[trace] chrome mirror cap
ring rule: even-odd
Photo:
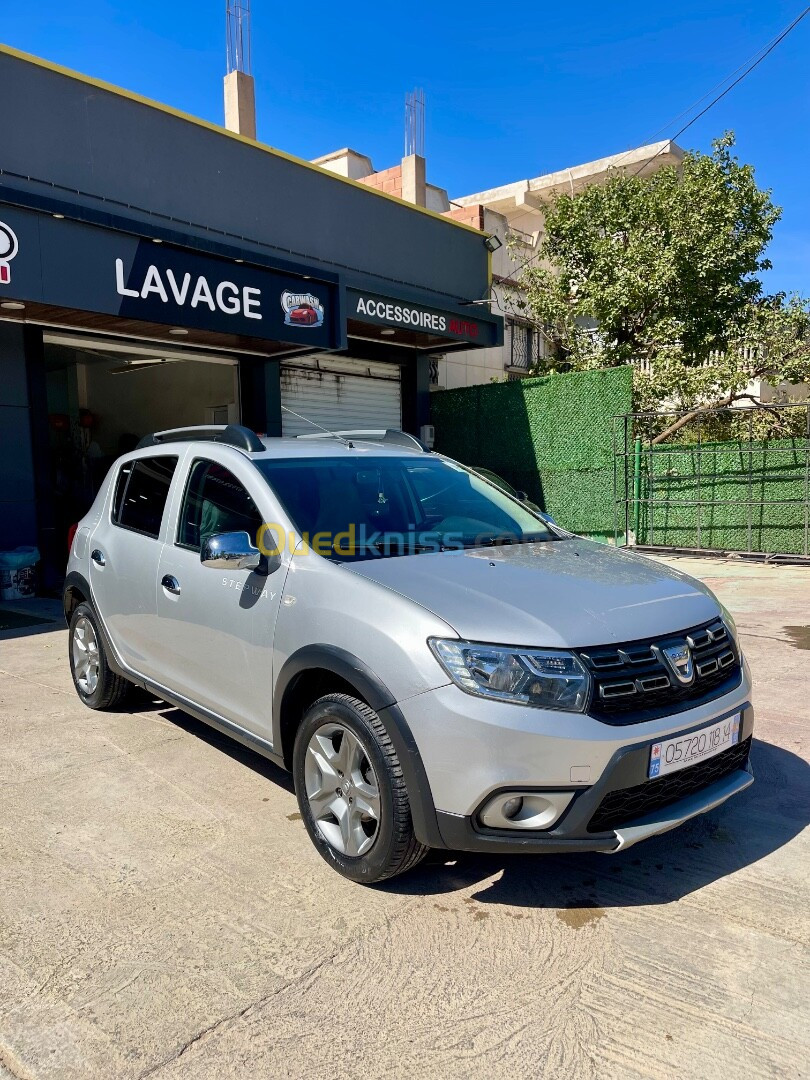
[[[216,569],[245,570],[254,571],[260,569],[262,557],[258,548],[254,547],[247,532],[231,532],[208,536],[201,542],[200,559],[203,566]]]

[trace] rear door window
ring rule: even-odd
[[[113,505],[112,521],[118,526],[154,538],[158,538],[173,474],[178,460],[177,456],[160,456],[139,459],[125,463],[119,471]]]
[[[177,544],[199,552],[203,540],[212,535],[235,532],[246,532],[252,544],[257,544],[257,536],[262,524],[262,517],[250,495],[240,481],[226,468],[210,460],[198,459],[193,463],[187,484],[178,529]]]

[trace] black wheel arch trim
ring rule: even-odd
[[[290,656],[280,670],[273,693],[273,746],[282,751],[282,716],[285,697],[305,671],[317,669],[329,671],[354,688],[359,696],[376,712],[384,724],[396,751],[407,786],[415,834],[421,843],[438,848],[445,846],[437,821],[436,811],[424,765],[414,737],[391,691],[369,666],[353,654],[339,647],[324,643],[305,646]]]
[[[63,608],[66,624],[70,627],[70,617],[68,605],[68,598],[69,590],[75,588],[86,598],[86,602],[92,607],[99,632],[104,646],[107,665],[115,674],[125,678],[138,685],[146,685],[122,664],[108,634],[106,627],[95,603],[90,585],[86,578],[77,571],[72,571],[66,575],[62,596]]]
[[[92,603],[92,594],[89,583],[84,576],[76,571],[71,571],[66,576],[62,594],[63,612],[66,623],[69,627],[70,622],[70,618],[68,602],[68,596],[70,591],[75,588],[85,596],[88,602]]]

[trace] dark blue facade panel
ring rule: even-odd
[[[406,295],[443,308],[453,301],[481,298],[488,293],[488,261],[482,235],[428,214],[415,211],[362,187],[194,122],[0,50],[0,99],[14,106],[0,110],[1,165],[10,182],[43,190],[41,181],[82,199],[91,196],[129,208],[128,213],[147,213],[187,223],[198,233],[207,229],[257,242],[283,257],[305,261],[340,273],[345,284],[375,289],[384,294]]]
[[[34,473],[30,434],[30,414],[22,327],[0,321],[0,550],[9,550],[21,544],[33,544],[36,536],[34,490]]]
[[[151,322],[327,349],[339,347],[342,329],[337,285],[203,255],[167,244],[158,244],[129,235],[0,204],[0,228],[13,237],[16,253],[6,263],[5,280],[0,281],[0,296]]]

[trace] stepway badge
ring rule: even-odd
[[[296,293],[285,291],[281,294],[280,301],[285,314],[285,325],[304,327],[318,327],[322,325],[324,320],[324,310],[321,301],[311,293]]]

